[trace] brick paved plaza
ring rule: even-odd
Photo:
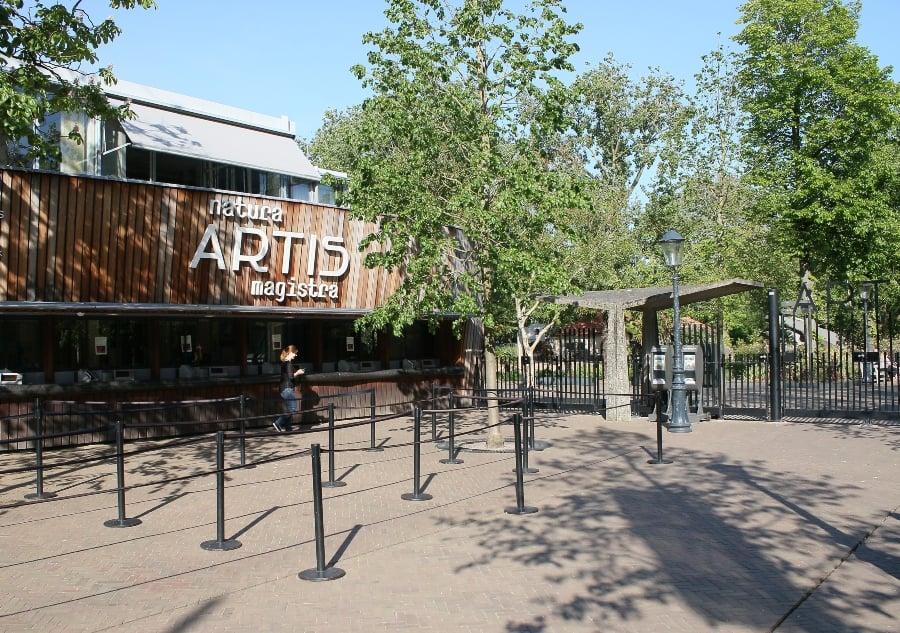
[[[536,437],[551,445],[528,458],[539,472],[525,476],[524,502],[540,511],[518,516],[504,511],[516,505],[513,453],[461,452],[462,464],[442,464],[448,452],[432,442],[429,420],[422,432],[421,481],[431,501],[405,501],[400,495],[414,491],[411,417],[379,422],[376,433],[382,452],[369,452],[369,426],[336,430],[335,479],[346,486],[324,488],[323,516],[326,560],[347,574],[329,583],[300,580],[297,573],[316,567],[310,443],[327,444],[327,434],[263,434],[247,441],[247,462],[294,456],[228,472],[225,493],[225,536],[243,545],[231,551],[207,551],[200,544],[217,538],[215,475],[176,479],[215,469],[215,443],[204,441],[139,453],[126,458],[126,485],[151,484],[126,491],[126,515],[142,522],[129,528],[108,528],[103,523],[117,517],[117,500],[116,487],[115,460],[80,462],[72,460],[111,453],[105,445],[44,454],[47,465],[65,463],[46,471],[43,490],[58,497],[12,508],[35,490],[34,473],[8,473],[34,461],[34,453],[4,454],[0,487],[0,538],[2,543],[0,632],[247,632],[278,631],[328,633],[396,631],[515,633],[582,632],[883,633],[900,629],[900,425],[861,426],[858,421],[791,420],[781,423],[715,420],[695,425],[692,434],[664,434],[666,465],[647,464],[656,453],[656,427],[642,418],[613,424],[598,416],[549,414],[536,419]],[[238,464],[237,446],[228,444],[226,466]],[[327,455],[322,454],[323,480],[329,480]]]

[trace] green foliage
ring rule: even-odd
[[[580,28],[568,25],[559,17],[560,0],[539,0],[522,16],[501,8],[501,2],[464,2],[456,6],[433,0],[392,0],[386,13],[394,26],[363,37],[375,49],[368,55],[369,67],[355,70],[373,95],[354,118],[350,151],[343,152],[351,177],[350,202],[356,216],[377,223],[378,229],[363,242],[377,247],[367,258],[367,265],[403,270],[404,280],[397,292],[358,324],[365,329],[391,328],[398,333],[416,318],[452,314],[481,319],[491,347],[505,324],[514,322],[515,300],[568,290],[570,283],[565,264],[567,234],[566,211],[579,205],[579,183],[567,174],[553,169],[541,140],[563,123],[554,71],[570,69],[567,59],[577,48],[565,40]]]
[[[898,118],[898,86],[867,49],[855,43],[860,9],[859,1],[821,0],[750,0],[741,7],[743,30],[734,39],[745,47],[738,70],[742,105],[749,117],[743,135],[748,180],[760,191],[754,206],[757,224],[770,226],[771,240],[800,261],[801,274],[808,269],[821,278],[839,279],[869,277],[884,272],[888,259],[894,259],[900,231],[896,201],[889,192],[896,191],[896,169]]]
[[[586,174],[592,204],[572,211],[570,220],[580,238],[574,245],[579,278],[585,287],[596,289],[640,286],[646,281],[640,262],[646,257],[639,233],[634,230],[645,210],[638,200],[640,187],[665,153],[671,149],[671,139],[680,138],[690,113],[681,85],[672,77],[654,69],[636,82],[629,77],[630,66],[619,64],[610,56],[595,67],[578,76],[569,89],[567,111],[572,121],[571,132],[561,139],[560,154],[569,162],[568,169]]]
[[[100,45],[108,43],[122,33],[111,17],[95,24],[85,11],[79,8],[80,2],[59,3],[27,2],[20,0],[0,0],[0,124],[0,138],[6,145],[6,161],[28,164],[35,158],[58,156],[58,130],[39,130],[36,125],[52,113],[78,111],[106,119],[121,119],[129,115],[127,106],[113,107],[106,101],[100,82],[107,85],[116,82],[111,67],[100,69],[96,75],[87,75],[80,70],[98,61],[96,50]],[[110,8],[156,7],[154,0],[109,0]],[[69,132],[69,138],[81,142],[80,131]]]

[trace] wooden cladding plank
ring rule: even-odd
[[[26,300],[27,267],[28,239],[28,231],[32,183],[30,179],[21,178],[15,188],[10,225],[11,234],[15,236],[15,240],[11,247],[10,260],[11,268],[10,283],[14,300]]]
[[[3,217],[0,220],[0,301],[5,301],[9,299],[8,290],[8,280],[9,270],[8,261],[10,254],[10,244],[9,240],[10,226],[10,193],[12,178],[8,172],[0,172],[0,213]]]
[[[46,215],[46,248],[44,257],[39,258],[39,264],[44,273],[43,280],[39,279],[39,286],[43,288],[41,300],[57,301],[57,285],[56,281],[57,269],[54,264],[54,260],[57,250],[57,240],[58,214],[61,191],[61,184],[59,179],[52,179],[50,183],[50,193],[45,211]]]
[[[160,189],[158,200],[160,208],[160,233],[159,252],[161,264],[159,268],[155,300],[165,303],[172,303],[172,277],[174,253],[175,222],[177,215],[177,208],[174,198],[170,189]]]

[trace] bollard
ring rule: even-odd
[[[240,466],[248,468],[255,468],[255,465],[246,466],[246,432],[245,409],[245,402],[246,396],[241,393],[240,398],[239,412],[240,426],[239,448],[240,452]]]
[[[535,415],[536,411],[535,398],[535,388],[532,386],[528,388],[528,405],[529,413],[527,418],[529,426],[529,440],[530,450],[535,451],[542,451],[551,446],[549,442],[535,439]]]
[[[224,508],[224,492],[225,482],[224,459],[224,447],[225,431],[219,430],[216,434],[216,499],[217,521],[217,539],[201,542],[201,548],[208,551],[226,551],[239,548],[242,544],[236,539],[225,539],[224,532],[225,527]]]
[[[299,579],[311,581],[325,581],[337,579],[342,577],[346,574],[342,569],[335,567],[326,568],[325,564],[324,541],[324,532],[321,471],[320,448],[319,444],[312,444],[311,449],[313,490],[314,524],[316,548],[316,568],[303,571],[298,574]]]
[[[421,501],[433,499],[432,495],[421,492],[420,483],[420,450],[421,448],[420,437],[421,411],[417,406],[414,410],[414,456],[413,463],[414,471],[413,475],[414,487],[414,493],[405,493],[401,495],[401,499],[412,501]]]
[[[140,519],[134,518],[126,518],[125,511],[125,496],[124,465],[124,421],[121,419],[116,422],[117,475],[118,507],[118,518],[105,521],[104,526],[109,527],[123,528],[135,526],[141,523]]]
[[[376,397],[375,388],[371,388],[370,391],[370,446],[367,450],[367,452],[380,452],[384,449],[376,446],[375,415],[376,417]]]
[[[346,485],[346,482],[335,480],[334,455],[334,403],[328,405],[329,428],[328,435],[329,445],[328,449],[329,457],[329,480],[321,485],[327,487],[341,487]]]
[[[529,514],[538,512],[537,507],[526,506],[524,502],[523,456],[524,451],[522,433],[522,427],[523,421],[520,414],[514,414],[515,453],[516,461],[516,483],[515,488],[517,505],[514,507],[509,507],[504,511],[508,514]]]
[[[529,430],[529,425],[524,417],[523,419],[522,430],[522,450],[523,454],[522,461],[522,469],[523,473],[534,474],[540,471],[536,468],[531,468],[528,461],[530,449],[529,448],[529,439],[530,435]]]
[[[455,456],[455,402],[454,395],[451,391],[449,395],[449,415],[448,458],[439,460],[440,463],[449,464],[461,464],[465,462]]]
[[[43,440],[43,410],[41,401],[38,397],[35,401],[35,408],[37,415],[35,426],[36,476],[36,492],[27,494],[23,496],[27,499],[42,499],[55,497],[56,493],[45,493],[43,487],[43,460],[42,456]]]
[[[663,459],[663,451],[662,430],[663,426],[661,408],[661,399],[662,395],[661,391],[657,391],[656,396],[656,406],[657,446],[657,457],[654,459],[648,460],[647,464],[669,464],[673,463],[672,460],[667,460]]]
[[[437,441],[437,420],[436,416],[437,396],[437,385],[433,381],[431,384],[431,424],[432,428],[431,435],[433,443]]]

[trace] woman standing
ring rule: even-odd
[[[294,378],[304,374],[305,370],[292,361],[298,356],[299,349],[294,345],[288,345],[282,349],[280,357],[281,365],[279,389],[281,397],[285,402],[285,415],[279,416],[273,423],[274,428],[280,432],[291,431],[293,415],[299,409],[294,388]]]

